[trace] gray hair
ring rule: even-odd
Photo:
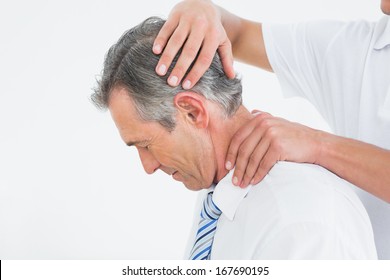
[[[166,76],[160,77],[154,72],[160,56],[153,53],[152,48],[154,40],[165,21],[157,17],[151,17],[128,31],[110,48],[105,58],[103,73],[100,80],[91,97],[92,102],[100,109],[107,109],[111,91],[116,87],[124,87],[128,92],[134,103],[139,116],[146,121],[156,121],[169,130],[173,130],[175,126],[175,116],[176,110],[173,99],[176,94],[186,91],[181,86],[171,87],[166,83]],[[228,79],[224,73],[220,59],[216,52],[210,67],[199,81],[190,91],[203,95],[207,99],[219,104],[222,108],[226,117],[231,117],[242,103],[242,88],[240,79]],[[178,53],[166,75],[168,76],[178,59]]]

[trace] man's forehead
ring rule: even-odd
[[[119,86],[118,86],[116,87],[115,87],[110,91],[108,103],[108,107],[111,109],[110,107],[114,106],[115,108],[118,107],[118,104],[123,103],[127,105],[127,106],[130,105],[134,107],[134,102],[131,97],[127,89],[123,87]]]
[[[115,88],[111,91],[108,103],[108,107],[113,118],[116,123],[126,123],[133,120],[134,122],[135,120],[139,121],[141,120],[138,114],[133,100],[129,95],[127,90],[123,88]]]
[[[110,112],[113,120],[121,135],[124,141],[130,141],[130,139],[126,140],[130,135],[137,132],[137,122],[140,122],[138,115],[136,111],[134,103],[130,97],[125,89],[113,89],[111,92],[109,101],[108,106]]]

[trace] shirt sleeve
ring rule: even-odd
[[[306,98],[316,105],[323,104],[321,92],[322,87],[321,72],[322,71],[327,50],[332,41],[345,23],[333,21],[315,21],[292,24],[263,24],[263,33],[266,50],[269,61],[280,83],[284,97],[300,96]]]

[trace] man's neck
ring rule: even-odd
[[[215,122],[211,124],[212,133],[211,135],[215,151],[216,162],[217,166],[216,174],[214,178],[214,183],[218,183],[221,179],[227,175],[229,171],[225,167],[225,163],[228,150],[231,141],[233,136],[242,126],[250,121],[254,117],[250,113],[245,107],[241,105],[235,114],[230,118],[225,119],[221,116],[213,118]]]

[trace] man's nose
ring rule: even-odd
[[[160,164],[155,158],[150,151],[149,151],[145,148],[138,148],[138,152],[144,169],[147,174],[153,174],[160,166]]]

